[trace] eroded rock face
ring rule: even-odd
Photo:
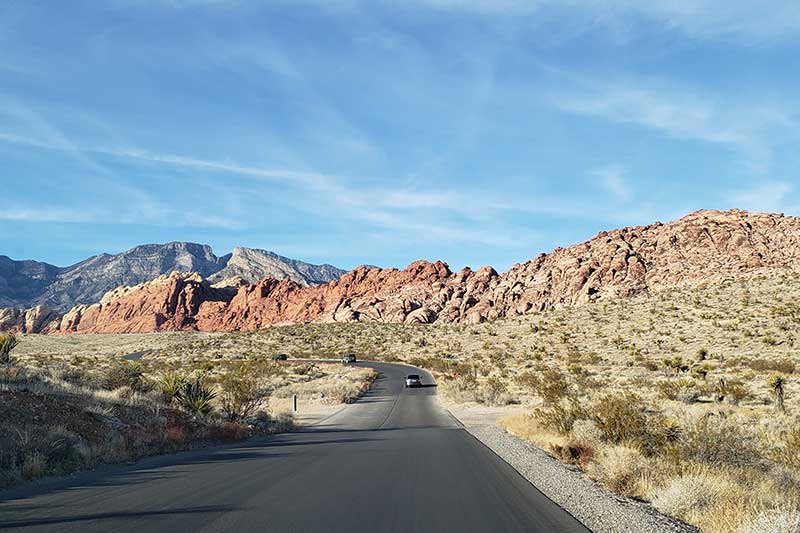
[[[195,319],[203,304],[216,302],[226,304],[233,297],[233,291],[227,288],[214,288],[198,274],[189,274],[175,272],[133,287],[122,287],[109,292],[96,304],[75,307],[63,316],[55,329],[60,332],[69,333],[125,333],[188,329],[195,329]]]
[[[58,321],[60,317],[59,313],[43,306],[36,306],[36,307],[24,310],[12,308],[8,308],[0,309],[0,331],[13,331],[21,333],[31,333],[46,332],[50,329],[52,321]]]
[[[174,329],[225,330],[250,330],[284,323],[369,321],[423,324],[437,322],[461,322],[473,324],[502,317],[536,312],[551,307],[584,303],[595,299],[632,296],[682,286],[694,286],[740,275],[797,267],[800,250],[800,218],[732,211],[698,211],[674,222],[603,232],[585,242],[518,264],[502,275],[490,267],[453,273],[444,262],[417,261],[403,270],[360,267],[325,285],[308,287],[291,280],[264,279],[258,282],[225,289],[214,288],[199,276],[175,273],[138,286],[111,291],[96,305],[75,307],[63,317],[56,329],[62,332],[138,332]]]

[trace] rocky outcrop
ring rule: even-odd
[[[13,331],[21,333],[31,333],[46,332],[50,330],[51,323],[59,320],[61,315],[57,312],[42,306],[39,306],[25,310],[10,308],[0,309],[0,331]]]
[[[53,309],[64,311],[76,306],[97,303],[105,293],[121,286],[131,286],[143,283],[172,272],[196,272],[218,284],[233,279],[240,279],[252,283],[264,278],[290,279],[302,285],[314,285],[336,279],[345,272],[330,265],[314,265],[280,256],[268,251],[238,247],[231,253],[218,258],[208,245],[181,242],[142,245],[116,255],[100,254],[72,266],[63,268],[34,261],[15,261],[0,255],[0,307],[14,307],[21,308],[43,305]]]
[[[57,326],[51,328],[51,332],[57,331],[66,333],[75,332],[132,333],[169,330],[192,329],[202,306],[214,305],[216,303],[227,304],[235,294],[235,290],[228,287],[216,288],[197,274],[188,274],[176,272],[133,287],[122,287],[108,293],[98,303],[86,306],[77,306],[62,316]]]
[[[64,332],[126,332],[174,329],[221,330],[251,330],[282,323],[368,321],[419,324],[438,322],[476,323],[610,297],[627,297],[676,287],[700,285],[724,278],[796,268],[800,251],[800,218],[733,211],[698,211],[674,222],[602,232],[585,242],[540,255],[500,275],[490,267],[453,273],[445,263],[417,261],[403,270],[360,267],[325,285],[306,287],[292,280],[268,278],[233,289],[215,289],[197,275],[173,274],[150,283],[111,292],[97,305],[72,309],[63,319],[56,330]]]
[[[208,277],[210,281],[216,283],[222,280],[237,277],[251,283],[269,277],[280,279],[289,279],[303,286],[318,285],[338,278],[346,272],[328,264],[315,265],[284,257],[269,251],[242,247],[236,247],[230,255],[224,257],[225,267]]]

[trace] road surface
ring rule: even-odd
[[[359,401],[306,430],[237,445],[140,460],[135,464],[105,468],[0,493],[0,531],[165,532],[201,531],[206,532],[286,531],[309,532],[476,531],[580,532],[588,531],[572,517],[549,500],[518,473],[458,425],[437,403],[435,386],[405,390],[402,377],[411,371],[422,374],[427,385],[434,382],[428,373],[405,366],[379,363],[359,363],[375,367],[381,374],[372,391]]]

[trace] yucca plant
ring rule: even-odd
[[[185,376],[172,372],[170,372],[160,377],[157,386],[166,404],[172,404],[176,402],[184,385],[186,384],[187,380]]]
[[[0,364],[9,363],[10,361],[10,353],[19,343],[14,332],[8,332],[4,334],[0,334]]]
[[[784,397],[784,390],[787,380],[782,374],[774,374],[769,378],[768,383],[776,399],[776,408],[782,412],[785,412]]]
[[[205,384],[202,376],[198,376],[192,380],[184,382],[180,388],[178,393],[175,397],[179,405],[191,413],[197,415],[208,415],[213,409],[212,401],[217,397],[217,392],[211,387]]]

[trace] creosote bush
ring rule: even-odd
[[[255,377],[239,369],[224,376],[220,383],[222,390],[222,413],[229,420],[235,422],[243,420],[253,415],[256,411],[264,396],[259,388],[258,381]]]
[[[152,386],[147,380],[144,375],[145,371],[141,363],[134,361],[119,361],[111,366],[107,371],[102,381],[103,387],[110,390],[127,387],[136,392],[145,392],[151,390]]]
[[[672,426],[661,413],[650,409],[638,395],[631,393],[625,393],[617,395],[608,395],[601,398],[594,406],[591,411],[592,419],[602,433],[603,439],[611,443],[620,444],[628,443],[636,447],[646,454],[653,454],[676,437]]]

